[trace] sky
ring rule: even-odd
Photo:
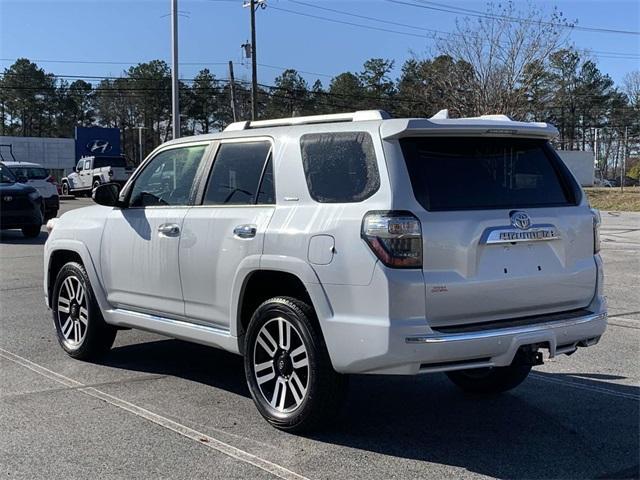
[[[453,31],[458,15],[450,13],[382,0],[266,0],[267,8],[256,12],[257,28],[258,77],[260,83],[270,84],[285,67],[298,69],[310,84],[319,78],[326,87],[332,76],[345,71],[359,72],[365,60],[376,57],[396,60],[393,77],[399,76],[402,63],[411,56],[428,57],[435,53],[434,41],[425,34],[424,29]],[[0,0],[0,72],[20,56],[35,61],[48,72],[70,76],[120,76],[129,65],[154,59],[170,60],[170,0]],[[236,79],[250,80],[250,64],[243,57],[241,45],[250,39],[248,8],[242,8],[242,0],[179,0],[179,34],[180,78],[190,79],[202,68],[208,68],[220,78],[227,78],[227,61],[233,60]],[[535,4],[548,11],[556,6],[570,22],[577,20],[579,26],[638,32],[640,28],[640,0],[533,0]],[[640,35],[571,30],[567,39],[577,47],[593,51],[600,69],[620,84],[626,72],[640,69]],[[439,0],[443,5],[484,11],[487,2],[480,0]],[[422,0],[406,0],[407,3],[436,5]],[[334,21],[364,24],[366,28]],[[339,10],[353,15],[340,14],[326,9]],[[516,5],[527,6],[522,0],[516,0]],[[381,19],[394,24],[378,22],[371,19]]]

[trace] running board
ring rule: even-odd
[[[228,330],[219,327],[197,324],[182,320],[171,319],[150,314],[121,309],[112,309],[104,312],[105,319],[109,324],[119,327],[125,327],[143,330],[191,342],[223,349],[235,353],[239,353],[237,337],[232,336]]]

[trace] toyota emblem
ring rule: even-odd
[[[511,224],[516,228],[523,230],[529,229],[531,225],[531,220],[527,213],[520,211],[513,211],[510,215]]]

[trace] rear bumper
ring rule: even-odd
[[[571,354],[579,347],[595,346],[607,327],[607,313],[605,300],[599,298],[597,311],[591,311],[582,316],[569,315],[564,319],[558,314],[553,321],[513,327],[488,329],[458,333],[443,333],[432,330],[427,333],[416,334],[415,327],[389,325],[385,327],[366,327],[378,331],[359,332],[359,337],[377,338],[375,342],[359,343],[353,339],[352,345],[359,345],[359,355],[351,357],[348,364],[339,366],[338,370],[344,373],[396,374],[412,375],[423,373],[495,366],[506,366],[511,364],[518,350],[523,346],[535,345],[539,348],[548,350],[550,358],[560,354]],[[350,331],[355,333],[353,324]],[[367,346],[374,348],[368,351]]]

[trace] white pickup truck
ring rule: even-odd
[[[123,156],[88,156],[80,159],[74,168],[74,172],[63,178],[61,182],[61,186],[63,195],[69,195],[88,194],[99,185],[107,183],[117,183],[123,186],[130,175],[131,171],[127,166],[126,158]]]

